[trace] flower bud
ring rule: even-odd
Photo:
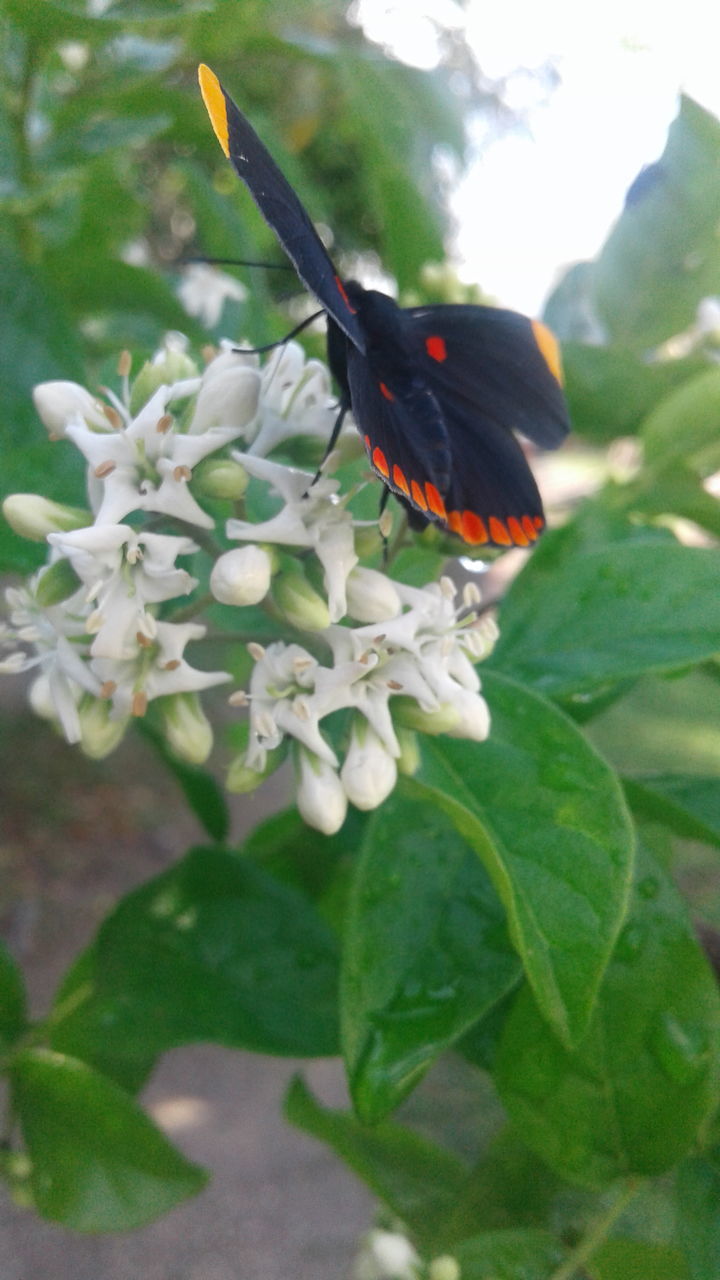
[[[111,718],[112,708],[111,703],[105,699],[86,696],[82,700],[78,708],[81,738],[80,743],[83,753],[91,759],[100,760],[110,754],[120,743],[130,722],[127,717]]]
[[[203,764],[207,759],[213,746],[213,735],[211,726],[203,711],[198,695],[192,692],[169,695],[160,700],[160,708],[163,714],[165,733],[169,745],[175,754],[189,763],[197,765]]]
[[[259,603],[266,595],[270,587],[273,566],[271,556],[266,550],[253,544],[249,544],[222,554],[214,564],[210,578],[210,588],[214,596],[220,603],[239,606],[253,605]]]
[[[249,476],[241,464],[231,459],[208,458],[193,469],[193,490],[211,498],[236,501],[242,498],[246,491],[249,481]]]
[[[307,824],[328,836],[336,833],[343,824],[347,810],[347,798],[345,790],[334,767],[304,748],[299,748],[297,755],[297,771],[298,775],[297,802],[300,815]]]
[[[58,380],[40,383],[33,390],[33,398],[36,410],[50,435],[58,438],[62,437],[69,422],[81,419],[89,426],[104,430],[109,430],[108,420],[103,411],[102,404],[83,387],[74,382]]]
[[[458,689],[454,699],[454,709],[456,713],[456,723],[447,730],[449,736],[459,738],[466,738],[478,741],[483,741],[488,737],[490,730],[490,716],[487,704],[482,696],[478,693],[470,690]]]
[[[371,525],[361,526],[355,530],[355,547],[359,559],[366,560],[379,553],[383,545],[383,540],[376,522]]]
[[[32,541],[43,542],[49,532],[63,532],[90,525],[93,517],[89,511],[60,504],[40,495],[19,493],[7,496],[2,505],[3,515],[14,532]]]
[[[273,773],[279,768],[286,758],[287,750],[284,742],[277,749],[265,751],[265,761],[262,768],[256,770],[248,765],[246,752],[240,753],[230,764],[226,778],[226,786],[229,791],[235,794],[247,794],[253,792]]]
[[[183,334],[169,333],[166,337],[163,345],[150,361],[145,363],[132,384],[130,392],[130,412],[134,417],[160,387],[181,381],[198,377],[198,368],[186,351],[187,342]]]
[[[328,604],[299,571],[290,571],[279,576],[273,585],[273,599],[290,624],[301,630],[314,631],[323,630],[330,625],[330,614]]]
[[[416,733],[412,730],[403,726],[398,726],[396,733],[401,753],[397,760],[398,771],[405,776],[413,777],[421,766],[421,756],[419,743]]]
[[[363,717],[356,717],[353,723],[351,741],[341,770],[340,777],[348,799],[360,810],[372,810],[383,802],[394,788],[397,778],[397,764],[373,729]]]
[[[361,566],[356,566],[349,575],[346,586],[347,598],[347,612],[360,623],[376,623],[395,617],[402,612],[402,604],[394,584],[391,579],[379,571]]]
[[[399,725],[433,736],[448,733],[460,722],[461,716],[452,704],[446,703],[433,710],[425,710],[413,699],[405,697],[395,697],[393,701],[393,717]]]
[[[461,1269],[457,1259],[451,1255],[447,1254],[445,1255],[440,1255],[431,1261],[428,1271],[428,1280],[461,1280]]]
[[[204,373],[189,428],[190,434],[198,434],[216,426],[246,428],[253,424],[257,414],[260,386],[260,374],[258,370],[244,362],[243,357],[228,350],[213,360]]]
[[[57,560],[43,571],[38,581],[35,591],[36,598],[40,606],[44,608],[49,608],[62,602],[74,594],[82,584],[69,560],[62,558]]]
[[[402,1233],[373,1228],[365,1237],[362,1249],[357,1260],[354,1273],[357,1280],[400,1280],[416,1280],[420,1263],[420,1259],[409,1240]]]

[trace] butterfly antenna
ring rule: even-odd
[[[325,313],[322,309],[312,314],[297,325],[282,338],[267,344],[261,345],[254,348],[242,348],[232,347],[233,353],[246,354],[255,354],[267,352],[285,344],[300,333],[312,323]]]
[[[294,271],[293,267],[289,263],[266,262],[219,257],[213,257],[202,255],[198,255],[181,259],[180,265],[186,265],[198,263],[213,265],[228,265],[286,271]]]

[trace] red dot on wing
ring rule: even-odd
[[[460,532],[465,541],[471,544],[475,545],[487,542],[488,538],[487,530],[483,519],[475,513],[466,509],[462,514]]]
[[[411,496],[414,503],[423,511],[427,510],[428,505],[424,494],[419,484],[415,480],[411,480]]]
[[[426,351],[431,358],[439,362],[444,361],[447,357],[447,350],[445,341],[440,335],[432,335],[425,339]]]
[[[508,546],[512,545],[513,540],[503,522],[496,517],[490,515],[488,522],[490,536],[493,542],[499,545]]]
[[[400,467],[395,464],[392,469],[392,479],[395,486],[408,497],[410,496],[410,488],[404,473]]]
[[[372,452],[372,464],[381,475],[385,478],[389,478],[389,467],[384,453],[379,447],[375,447]]]
[[[529,540],[519,520],[513,516],[509,516],[507,520],[507,527],[514,544],[520,546],[525,547],[529,545]]]

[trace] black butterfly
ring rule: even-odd
[[[569,429],[557,343],[547,327],[512,311],[481,306],[430,306],[402,309],[387,295],[342,281],[299,199],[244,116],[207,66],[199,67],[200,90],[220,144],[293,263],[301,279],[328,313],[328,360],[340,390],[341,415],[351,409],[374,471],[407,508],[414,528],[433,521],[459,535],[466,543],[527,546],[536,540],[545,524],[538,490],[514,429],[546,448],[558,447]]]

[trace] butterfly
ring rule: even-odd
[[[341,394],[338,424],[350,409],[374,471],[407,510],[411,526],[418,529],[433,521],[471,545],[530,546],[545,526],[541,497],[515,430],[544,448],[557,448],[569,430],[558,345],[545,325],[512,311],[487,306],[443,305],[400,308],[390,296],[341,278],[298,197],[251,126],[208,66],[199,67],[200,90],[217,138],[305,285],[326,310],[328,362]]]

